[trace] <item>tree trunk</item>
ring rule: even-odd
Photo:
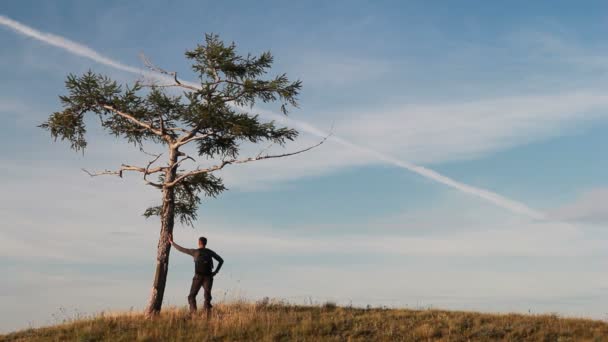
[[[173,232],[175,212],[175,193],[173,187],[163,187],[163,199],[161,211],[161,228],[159,240],[157,248],[157,258],[155,274],[151,294],[148,305],[145,311],[147,317],[155,316],[160,313],[162,306],[164,292],[167,278],[169,261],[169,255],[171,247],[169,243],[169,237]],[[171,168],[166,172],[165,182],[170,182],[174,180],[176,172],[175,168]],[[177,151],[171,150],[169,160],[169,165],[174,165],[177,160]]]

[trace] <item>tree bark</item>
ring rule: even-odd
[[[164,292],[168,273],[169,257],[171,246],[169,243],[169,236],[173,233],[175,212],[175,192],[173,187],[163,186],[163,199],[161,211],[161,228],[159,240],[157,248],[157,258],[155,274],[149,302],[144,314],[148,317],[154,316],[160,313],[162,306]],[[176,168],[172,166],[177,162],[178,150],[170,150],[169,163],[170,166],[165,175],[165,184],[174,180],[176,175]]]

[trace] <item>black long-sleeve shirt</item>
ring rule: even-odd
[[[181,252],[192,256],[195,261],[200,256],[205,253],[218,261],[218,264],[213,273],[218,273],[222,266],[224,262],[223,258],[222,258],[216,253],[210,249],[204,247],[197,249],[193,249],[185,248],[181,246],[174,242],[172,244],[177,250]]]

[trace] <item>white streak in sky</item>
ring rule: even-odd
[[[465,193],[473,195],[515,213],[525,215],[537,219],[545,219],[546,217],[543,213],[533,209],[520,202],[510,199],[488,190],[476,187],[457,181],[430,169],[403,161],[375,150],[358,145],[338,137],[333,136],[331,139],[342,145],[372,156],[384,162],[410,171],[437,182]],[[0,24],[20,34],[63,49],[76,55],[87,58],[99,63],[113,68],[131,73],[140,74],[166,81],[168,77],[124,64],[102,55],[91,48],[54,34],[42,32],[13,20],[0,14]],[[264,115],[280,121],[285,121],[310,134],[321,137],[327,136],[326,132],[308,123],[288,118],[265,110]],[[189,82],[186,84],[199,86]]]
[[[48,44],[61,48],[79,56],[85,57],[113,68],[132,73],[144,74],[144,70],[126,65],[99,54],[99,53],[83,45],[77,43],[65,38],[49,33],[41,32],[31,27],[24,25],[5,16],[0,15],[0,24],[16,32]]]
[[[543,213],[533,209],[520,202],[512,200],[496,193],[488,190],[472,186],[455,180],[428,168],[400,160],[394,157],[378,151],[356,144],[342,138],[332,136],[330,139],[342,145],[353,149],[387,163],[410,171],[437,182],[453,188],[465,193],[473,195],[483,199],[505,209],[537,219],[544,219],[547,217]],[[266,111],[262,114],[278,121],[285,121],[296,127],[313,135],[324,137],[329,134],[307,123],[297,120],[291,119],[287,119],[283,116]]]

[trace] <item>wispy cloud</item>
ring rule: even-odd
[[[561,63],[579,72],[586,69],[588,71],[599,71],[608,69],[608,58],[606,57],[608,50],[603,46],[595,44],[592,48],[585,46],[570,38],[566,38],[542,31],[526,29],[528,30],[520,30],[511,34],[509,39],[519,46],[524,51],[535,51],[536,53],[531,57],[546,63]]]
[[[580,222],[605,225],[608,224],[608,188],[597,188],[585,192],[579,196],[576,200],[571,203],[566,204],[550,212],[550,215],[556,219],[565,221]]]
[[[23,112],[24,110],[24,105],[18,103],[11,99],[10,100],[8,99],[0,98],[0,113],[8,113]]]
[[[323,87],[332,86],[341,87],[360,82],[371,82],[380,80],[391,70],[391,66],[388,62],[381,60],[358,58],[346,55],[330,54],[325,51],[315,53],[308,50],[296,54],[293,64],[292,73],[303,76],[307,84],[317,85]]]
[[[35,39],[50,45],[61,48],[79,56],[91,59],[99,63],[127,72],[140,74],[144,71],[138,68],[132,67],[121,63],[104,56],[93,50],[87,47],[60,36],[49,33],[42,32],[33,28],[11,19],[0,14],[0,25],[7,27],[15,32]]]
[[[206,217],[204,233],[213,237],[214,245],[232,256],[259,255],[352,255],[364,250],[366,254],[389,257],[402,256],[431,257],[488,257],[515,256],[519,257],[588,256],[604,251],[605,240],[588,238],[579,230],[567,224],[551,222],[529,222],[513,219],[498,223],[492,223],[478,215],[475,222],[457,222],[450,217],[450,209],[444,208],[433,213],[439,218],[432,225],[446,228],[435,233],[423,235],[416,232],[424,227],[421,222],[410,218],[395,217],[388,222],[372,224],[377,226],[390,224],[392,228],[369,236],[368,230],[343,234],[327,234],[333,227],[325,227],[323,238],[309,235],[316,227],[301,227],[297,230],[268,229],[258,222],[249,222],[246,230],[238,227],[239,223],[223,223],[212,217]],[[104,180],[72,177],[70,188],[66,189],[62,182],[33,184],[25,180],[2,185],[6,191],[14,194],[10,199],[2,200],[0,213],[6,222],[12,222],[0,234],[0,257],[11,257],[26,260],[42,258],[70,262],[116,262],[120,260],[143,261],[153,257],[154,248],[143,248],[155,245],[156,235],[147,233],[149,226],[158,224],[156,220],[144,221],[138,213],[157,196],[150,192],[135,191],[140,185],[111,178]],[[201,234],[200,230],[181,230],[175,238],[187,244]],[[58,198],[56,194],[61,191],[69,192],[72,196]],[[116,233],[124,235],[116,241]],[[99,185],[91,188],[91,181]],[[51,173],[47,178],[57,178]],[[96,248],[101,245],[108,248]]]
[[[364,117],[363,120],[353,120],[351,130],[360,140],[356,142],[335,136],[331,138],[336,143],[375,159],[410,171],[437,182],[465,193],[470,194],[513,212],[537,219],[541,219],[545,217],[543,213],[529,207],[525,204],[488,190],[457,181],[428,168],[405,161],[395,156],[370,147],[366,145],[367,141],[374,141],[374,139],[365,140],[366,134],[377,138],[379,131],[384,135],[395,131],[395,127],[402,127],[402,125],[395,125],[395,121],[387,120],[368,120]],[[56,35],[41,32],[6,17],[0,15],[0,23],[16,32],[64,49],[70,52],[123,71],[139,74],[144,73],[141,69],[129,66],[102,55],[90,48]],[[481,125],[472,129],[479,128],[478,132],[492,142],[493,132],[487,129],[501,127],[485,117],[492,117],[500,108],[488,112],[489,107],[485,107],[480,110],[473,111],[474,120],[467,120],[460,117],[452,120],[451,124],[470,130],[469,126],[479,121],[492,123],[492,125]],[[261,111],[264,115],[270,118],[286,122],[305,132],[319,137],[326,136],[327,132],[305,122],[286,118],[278,114],[267,111]],[[529,115],[523,115],[511,108],[507,116],[511,117],[510,125],[502,126],[511,128],[510,132],[514,130],[513,123],[525,122]],[[427,115],[426,122],[443,120],[453,114],[454,108],[450,108],[447,113],[441,111],[441,119],[434,115]],[[441,130],[451,125],[439,124],[440,131],[422,132],[427,135],[422,139],[414,139],[414,141],[428,140],[430,133],[442,133]],[[602,106],[607,105],[605,97],[600,97]],[[567,108],[579,113],[582,108]],[[483,144],[468,144],[472,146],[483,146]],[[525,99],[522,104],[530,106]],[[500,142],[500,137],[493,139]],[[533,114],[539,112],[534,109]],[[462,110],[468,109],[466,105]],[[378,126],[378,122],[384,123]],[[419,125],[416,121],[415,126]]]
[[[409,221],[395,222],[401,228],[391,234],[358,235],[354,234],[326,237],[294,236],[291,231],[264,231],[251,223],[247,228],[226,226],[207,218],[204,230],[214,248],[228,259],[216,291],[218,300],[233,288],[252,299],[270,295],[296,301],[305,296],[316,300],[331,299],[347,304],[350,299],[361,305],[370,304],[416,305],[416,301],[455,308],[467,305],[479,311],[484,304],[494,311],[515,309],[512,303],[499,303],[498,300],[531,298],[536,301],[585,294],[606,284],[606,273],[579,269],[571,263],[551,269],[555,257],[566,257],[578,262],[594,258],[605,249],[605,241],[588,237],[563,225],[510,221],[462,233],[469,228],[453,224],[449,216],[437,213],[451,229],[435,236],[413,237],[406,233],[417,224]],[[42,215],[32,217],[28,225],[11,227],[9,238],[0,232],[0,259],[10,260],[9,271],[15,270],[15,276],[0,284],[0,293],[7,294],[3,314],[23,303],[29,310],[12,312],[11,320],[3,320],[0,329],[12,329],[30,319],[39,323],[61,307],[90,311],[122,308],[143,303],[151,270],[156,236],[139,220],[123,220],[134,215],[127,202],[140,202],[139,196],[117,182],[107,192],[99,191],[94,198],[69,202],[71,211],[80,213],[60,220]],[[171,259],[172,273],[166,295],[170,303],[183,304],[191,264],[185,256],[175,253]],[[48,286],[53,299],[42,303],[32,315],[31,297],[39,292],[41,284]],[[185,246],[193,245],[201,230],[179,229],[175,238]],[[571,307],[569,313],[601,315],[604,311],[597,311],[588,305],[583,308]],[[48,204],[52,197],[49,191],[47,196],[31,198],[31,206],[37,208]],[[541,306],[527,302],[516,308],[524,311],[531,307],[539,311]],[[113,234],[119,228],[133,233],[117,239]],[[337,267],[332,264],[332,258],[347,258],[348,262]],[[273,267],[250,270],[253,258],[254,265],[272,263]],[[302,287],[311,276],[325,281]],[[20,213],[12,212],[13,216],[2,214],[5,220],[13,223]],[[122,187],[124,198],[116,199],[117,187]],[[85,179],[77,183],[85,191]],[[118,298],[107,295],[120,290]],[[376,281],[390,278],[389,283]],[[361,279],[362,271],[369,276]],[[104,207],[103,213],[94,208]]]
[[[605,108],[608,108],[608,96],[603,92],[591,88],[573,91],[563,91],[553,94],[506,97],[498,99],[487,99],[462,103],[453,103],[429,105],[411,105],[379,111],[355,113],[350,120],[344,119],[337,122],[343,136],[362,141],[368,141],[373,148],[423,163],[435,163],[481,156],[499,150],[560,134],[572,127],[572,123],[583,120],[590,120],[607,117]]]
[[[415,173],[432,180],[457,190],[477,197],[518,214],[525,215],[535,219],[544,219],[545,215],[541,212],[533,209],[522,203],[488,190],[463,183],[441,174],[429,168],[404,161],[392,156],[364,146],[360,145],[339,137],[332,137],[332,140],[341,145],[360,152],[361,154],[373,157],[383,162]],[[290,119],[289,122],[302,130],[320,137],[328,135],[324,132],[316,128],[302,122]],[[280,117],[274,116],[274,120],[280,120]]]

